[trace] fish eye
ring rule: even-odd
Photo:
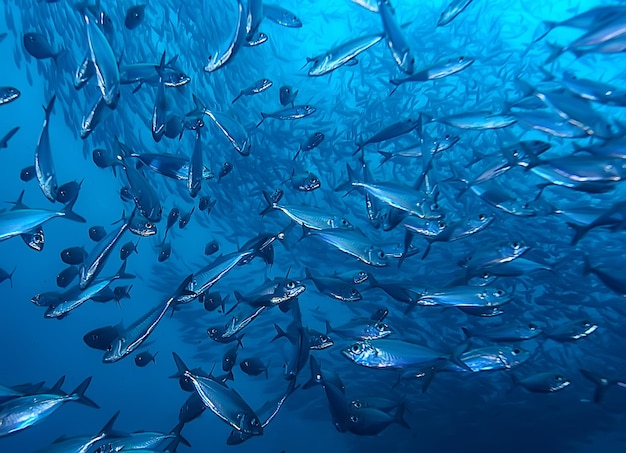
[[[564,379],[563,376],[559,375],[556,375],[555,378],[557,381],[562,381]]]
[[[112,349],[112,345],[108,345],[107,347],[107,351],[110,352],[111,352],[113,348]]]
[[[250,424],[253,426],[257,426],[259,423],[258,419],[254,418],[252,420],[251,418]]]
[[[385,252],[382,250],[380,250],[377,254],[379,258],[384,258],[385,256]]]
[[[477,217],[481,220],[481,221],[486,219],[486,215],[482,213]]]
[[[311,106],[307,105],[305,107],[306,110],[310,110],[311,108]]]
[[[286,88],[285,91],[286,93],[290,93],[290,89],[288,88]]]
[[[482,274],[481,278],[484,279],[488,279],[490,276],[491,275],[487,272],[483,273],[485,274]]]
[[[464,56],[460,56],[459,58],[459,62],[462,62],[464,60]]]
[[[529,329],[532,330],[536,330],[537,328],[537,327],[534,323],[530,323],[528,326]]]
[[[512,243],[512,248],[516,250],[520,248],[521,246],[522,245],[518,242],[516,241]]]
[[[342,219],[341,221],[342,225],[347,226],[345,225],[349,225],[349,223],[346,219]]]
[[[357,289],[352,288],[351,291],[351,295],[353,295],[354,296],[358,294],[359,293],[355,290]]]
[[[446,223],[443,221],[439,221],[438,224],[439,228],[444,228],[446,227]]]
[[[208,329],[208,334],[211,336],[213,336],[217,334],[217,328],[213,327],[213,328]]]
[[[291,289],[295,288],[296,285],[295,284],[293,281],[289,281],[286,285],[287,289]]]
[[[359,353],[361,350],[361,346],[359,344],[355,344],[351,346],[351,351],[354,353]]]
[[[447,134],[444,138],[445,141],[450,140],[450,138],[451,138],[449,134]]]
[[[521,350],[518,348],[514,348],[516,349],[513,349],[512,353],[515,355],[516,355],[520,354]]]
[[[494,293],[493,292],[494,296],[498,297],[502,297],[504,295],[504,291],[500,289],[498,291],[497,289]]]
[[[33,238],[36,243],[40,243],[44,242],[44,237],[40,234],[38,233],[34,235]]]
[[[588,321],[584,321],[583,324],[585,327],[588,327],[592,324]]]
[[[316,184],[319,183],[319,179],[317,178],[311,178],[311,180],[310,180],[312,184]]]
[[[358,409],[362,407],[362,403],[360,401],[356,400],[355,399],[352,403],[353,406]]]
[[[351,422],[356,423],[358,423],[358,416],[352,415],[350,418]]]

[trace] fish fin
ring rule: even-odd
[[[120,411],[118,410],[107,422],[99,432],[98,436],[102,436],[104,438],[114,438],[125,437],[129,434],[125,433],[114,430],[113,426],[119,415]]]
[[[43,106],[45,113],[45,118],[46,122],[48,122],[55,103],[56,98],[56,94],[52,96],[52,97],[49,101],[47,105],[48,106]]]
[[[395,155],[391,152],[385,151],[380,151],[379,149],[378,153],[382,155],[383,157],[380,162],[379,165],[380,166],[386,162],[387,162],[393,158],[394,156]]]
[[[86,223],[86,219],[74,212],[72,209],[77,199],[77,197],[76,197],[67,203],[61,211],[62,215],[70,220],[71,220],[82,223]]]
[[[77,402],[97,409],[100,407],[93,401],[84,395],[87,389],[92,379],[91,375],[81,383],[71,394],[72,395],[77,397]]]
[[[586,234],[589,230],[589,228],[585,226],[578,225],[570,222],[566,222],[569,227],[573,229],[575,233],[571,240],[570,245],[576,245]]]
[[[309,269],[305,267],[305,276],[304,280],[312,280],[312,274],[311,274]]]
[[[61,388],[65,380],[65,376],[62,376],[53,386],[50,390],[49,393],[54,394],[63,395],[65,394],[62,390]]]
[[[462,327],[462,330],[466,338],[466,339],[470,339],[472,337],[472,333],[471,332],[468,328]]]
[[[132,90],[132,94],[136,94],[143,86],[144,81],[139,81],[139,82],[136,87]]]
[[[462,343],[454,350],[449,359],[451,362],[465,370],[473,373],[473,369],[460,359],[460,356],[467,350],[470,345],[470,341],[466,341]]]
[[[174,352],[172,352],[173,357],[177,368],[177,373],[169,377],[171,378],[178,379],[184,376],[184,373],[190,369],[187,366],[182,360],[178,354]]]
[[[401,426],[405,428],[410,430],[411,428],[409,424],[403,419],[405,408],[405,404],[403,401],[398,407],[394,415],[394,422],[398,423]]]
[[[594,403],[599,403],[610,385],[616,384],[616,382],[609,380],[594,372],[582,369],[579,370],[583,376],[595,384],[594,399]]]
[[[422,255],[421,259],[424,260],[428,255],[432,247],[433,242],[429,241]]]
[[[262,112],[261,111],[262,120],[257,123],[255,127],[258,128],[265,120],[268,116],[268,115]]]
[[[179,422],[170,432],[170,433],[175,435],[175,437],[172,443],[176,442],[177,443],[181,443],[187,447],[191,447],[191,445],[188,440],[184,438],[181,434],[183,428],[185,424],[184,422]],[[167,450],[172,451],[171,447],[171,443]]]
[[[322,383],[323,376],[322,378],[321,364],[311,355],[309,360],[310,364],[311,378],[301,387],[305,390],[313,387],[317,385]]]
[[[233,99],[231,103],[233,104],[243,96],[244,92],[243,91],[239,91],[241,92]]]
[[[244,333],[239,336],[241,337],[236,338],[238,344],[243,350],[244,348],[244,344],[243,346],[242,340],[245,334],[246,333]],[[232,376],[232,369],[230,373]],[[234,379],[235,378],[231,379],[234,380]]]
[[[424,380],[422,386],[422,393],[425,393],[428,389],[433,381],[437,370],[436,366],[430,366],[424,373]]]
[[[563,54],[566,49],[567,48],[564,48],[560,47],[553,43],[546,43],[548,47],[550,50],[550,54],[548,58],[546,59],[545,63],[548,64],[553,62],[557,59]]]
[[[155,361],[157,354],[158,356],[158,351],[153,355],[152,359],[153,363],[157,364],[156,363],[156,359]]]
[[[333,331],[333,329],[329,321],[327,320],[325,320],[326,334],[327,335]]]
[[[556,22],[548,21],[544,21],[538,25],[533,35],[532,43],[536,43],[542,39],[553,29],[554,29],[557,24]]]
[[[275,209],[276,204],[275,204],[271,195],[266,191],[262,191],[263,195],[266,202],[268,206],[260,212],[260,215],[263,216]]]
[[[345,195],[344,196],[348,195],[348,194],[354,190],[355,190],[353,186],[352,185],[353,181],[355,181],[354,171],[350,166],[349,164],[346,164],[347,171],[348,177],[348,181],[344,183],[341,184],[335,188],[335,191],[340,191],[345,190],[347,191]]]

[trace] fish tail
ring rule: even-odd
[[[548,64],[553,62],[561,56],[567,49],[568,48],[563,48],[556,45],[552,43],[547,43],[547,47],[548,46],[550,50],[550,54],[545,63]]]
[[[403,250],[401,255],[398,261],[398,268],[400,268],[404,261],[407,257],[407,254],[412,242],[414,234],[410,231],[408,229],[405,233],[405,236],[403,246]]]
[[[594,396],[594,403],[599,403],[610,385],[616,384],[616,382],[609,380],[594,372],[582,369],[579,369],[582,375],[589,380],[594,383],[595,387]]]
[[[126,270],[127,260],[124,260],[118,271],[115,275],[120,279],[132,279],[136,278],[136,276],[132,274],[126,273]]]
[[[262,119],[256,124],[256,128],[258,128],[265,120],[268,116],[268,115],[262,112],[261,113]]]
[[[85,396],[85,393],[92,379],[91,375],[81,383],[71,394],[72,396],[76,398],[77,402],[97,409],[99,406],[92,400]]]
[[[326,335],[327,335],[333,331],[333,329],[329,321],[327,319],[325,322],[326,331]]]
[[[233,104],[242,97],[244,92],[243,91],[239,91],[241,92],[233,99],[231,103]]]
[[[180,422],[169,432],[175,435],[175,437],[172,441],[168,447],[168,451],[176,451],[176,448],[180,442],[187,447],[192,447],[188,440],[184,438],[181,434],[183,428],[185,424],[184,422]]]
[[[571,51],[577,59],[582,57],[582,56],[586,55],[587,52],[585,50],[579,49],[572,49]]]
[[[103,438],[126,437],[126,434],[114,430],[113,426],[119,415],[120,411],[118,410],[107,422],[99,432],[98,436],[100,436]]]
[[[259,215],[263,216],[275,209],[276,205],[273,200],[272,195],[267,192],[268,191],[263,191],[263,195],[265,200],[267,204],[266,208],[261,211]]]
[[[350,193],[353,189],[352,184],[354,180],[355,182],[354,170],[348,165],[350,164],[346,164],[347,171],[348,177],[348,181],[344,183],[341,184],[335,188],[335,191],[339,191],[346,190],[347,192],[344,196]]]
[[[405,403],[403,401],[398,407],[394,415],[394,422],[405,428],[410,430],[411,428],[409,424],[404,420]]]
[[[428,244],[425,249],[422,255],[421,259],[424,260],[428,255],[432,247],[432,242],[429,241]]]
[[[48,106],[43,106],[45,113],[45,118],[46,122],[48,122],[56,99],[56,94],[52,96],[52,97],[49,101],[47,105]]]
[[[9,278],[11,288],[13,288],[13,276],[17,268],[18,267],[14,267],[14,268],[8,276],[8,280]]]
[[[172,352],[173,357],[177,368],[177,373],[169,377],[172,378],[178,379],[184,377],[185,372],[189,371],[189,369],[178,354],[174,352]]]
[[[321,365],[311,354],[310,359],[310,364],[311,376],[309,380],[301,387],[304,389],[308,389],[322,383],[322,378]]]
[[[470,339],[472,337],[472,333],[471,332],[468,328],[462,327],[462,330],[466,338],[466,339]]]
[[[537,28],[534,33],[533,38],[533,42],[537,42],[542,39],[552,30],[559,24],[553,21],[543,21]]]
[[[312,278],[312,274],[311,274],[309,269],[305,267],[305,279],[303,280],[311,280]]]
[[[384,151],[380,151],[379,149],[378,153],[382,155],[383,157],[380,162],[379,165],[380,166],[385,163],[392,159],[394,156],[392,152]]]
[[[581,226],[567,221],[567,225],[575,231],[575,233],[571,240],[570,245],[576,245],[586,234],[589,230],[590,229],[586,226]]]
[[[400,87],[400,83],[396,80],[395,79],[391,79],[390,81],[389,79],[389,83],[393,84],[394,86],[388,95],[388,97],[392,96],[398,89]]]
[[[243,333],[237,338],[236,339],[237,342],[239,347],[241,347],[243,350],[244,348],[244,344],[243,346],[242,340],[245,334],[246,333]],[[231,369],[230,375],[232,376],[232,371]],[[231,378],[231,380],[234,380],[234,378]]]
[[[72,209],[78,197],[76,197],[67,203],[61,211],[63,217],[67,218],[74,221],[82,223],[86,223],[86,219],[81,216],[73,211]]]

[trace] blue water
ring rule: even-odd
[[[50,123],[50,141],[58,182],[83,181],[74,210],[88,220],[83,224],[55,218],[44,225],[46,243],[42,252],[31,251],[18,237],[0,243],[0,269],[16,270],[12,284],[1,282],[0,385],[45,381],[49,385],[66,375],[65,392],[93,375],[87,394],[101,409],[70,403],[38,425],[0,439],[0,452],[27,452],[47,448],[57,437],[95,434],[115,411],[122,411],[115,428],[122,431],[168,431],[178,423],[178,410],[188,396],[170,376],[176,371],[171,352],[177,352],[191,368],[220,369],[223,354],[229,347],[209,340],[205,329],[225,324],[229,318],[218,311],[207,312],[196,302],[164,317],[142,350],[158,351],[156,362],[140,369],[131,355],[114,364],[102,364],[102,352],[86,347],[82,336],[94,328],[122,323],[127,326],[170,295],[184,277],[214,260],[203,253],[206,242],[217,240],[222,254],[233,252],[259,232],[278,232],[290,223],[282,213],[258,214],[266,206],[261,191],[285,190],[284,203],[314,206],[344,215],[376,244],[403,244],[403,227],[385,233],[369,224],[363,194],[333,190],[347,179],[345,165],[358,166],[355,143],[401,118],[416,117],[421,110],[434,117],[479,110],[497,112],[516,95],[515,77],[537,84],[544,78],[539,68],[621,85],[623,55],[590,55],[577,59],[567,53],[548,66],[546,41],[567,44],[581,34],[573,29],[557,29],[529,48],[534,33],[543,20],[559,21],[607,2],[474,0],[449,26],[434,27],[447,2],[393,1],[418,68],[463,54],[477,61],[463,72],[441,80],[404,85],[390,97],[390,78],[403,77],[384,42],[358,56],[358,63],[318,78],[307,76],[305,61],[344,41],[381,30],[380,17],[346,0],[280,2],[302,20],[302,28],[284,28],[265,19],[260,28],[270,39],[258,47],[240,49],[229,64],[210,74],[202,70],[209,56],[229,40],[236,20],[234,0],[150,0],[144,21],[133,31],[122,27],[129,1],[101,1],[115,28],[112,48],[122,63],[157,62],[164,49],[192,79],[182,89],[167,88],[171,111],[181,115],[193,109],[192,92],[211,108],[237,119],[248,130],[253,146],[249,157],[239,155],[212,124],[202,130],[204,162],[216,175],[226,160],[235,167],[221,182],[204,180],[201,193],[218,201],[210,215],[198,210],[198,198],[191,199],[184,184],[146,170],[146,176],[157,191],[164,211],[157,236],[139,239],[138,253],[128,257],[128,271],[138,276],[132,282],[131,299],[100,304],[89,301],[61,320],[43,319],[44,308],[29,303],[33,295],[56,289],[56,275],[66,267],[58,255],[69,246],[93,247],[87,228],[101,224],[107,231],[133,203],[119,200],[123,177],[95,166],[90,155],[94,148],[114,149],[116,136],[136,151],[191,155],[196,134],[188,131],[179,139],[152,140],[150,123],[157,87],[147,85],[133,95],[133,85],[122,86],[119,105],[85,141],[79,137],[81,121],[100,94],[93,79],[81,92],[73,88],[74,71],[88,50],[84,23],[69,1],[4,0],[0,31],[9,34],[0,44],[1,85],[19,88],[21,98],[0,107],[0,135],[17,125],[21,129],[0,151],[0,201],[14,201],[24,188],[27,206],[56,210],[43,196],[35,181],[21,182],[19,170],[31,165],[44,116],[42,106],[56,93],[57,99]],[[442,209],[453,218],[488,212],[497,218],[485,231],[456,242],[434,244],[428,258],[409,257],[399,269],[395,258],[384,268],[371,267],[294,228],[284,242],[275,244],[275,263],[268,267],[259,259],[231,271],[211,290],[230,295],[226,309],[234,304],[233,290],[247,295],[267,279],[286,275],[303,280],[306,266],[316,276],[363,269],[385,282],[401,282],[416,291],[441,287],[464,271],[456,262],[497,242],[521,240],[531,247],[525,256],[555,269],[500,281],[514,296],[500,317],[479,318],[452,308],[415,307],[411,310],[379,289],[363,290],[363,300],[350,305],[322,295],[309,280],[299,300],[304,325],[324,332],[326,320],[337,326],[386,306],[394,337],[450,353],[464,341],[462,326],[476,330],[500,324],[534,322],[543,327],[587,317],[600,326],[591,336],[564,344],[541,337],[522,344],[532,357],[514,370],[474,373],[439,373],[424,394],[421,379],[398,382],[398,372],[360,367],[343,357],[340,350],[354,342],[336,337],[333,348],[310,353],[341,377],[349,399],[379,396],[405,403],[408,430],[394,423],[377,436],[360,436],[335,430],[322,388],[297,389],[262,435],[233,448],[225,444],[231,428],[209,411],[184,427],[183,434],[193,447],[180,446],[178,451],[345,452],[404,451],[615,452],[624,450],[626,390],[612,385],[600,403],[592,403],[594,387],[578,370],[592,370],[613,380],[624,376],[623,299],[592,275],[581,277],[583,255],[620,270],[624,233],[593,229],[577,246],[569,245],[573,232],[559,216],[514,217],[485,203],[472,192],[456,201],[459,175],[471,180],[487,167],[469,163],[517,140],[543,139],[551,144],[550,157],[569,155],[573,142],[583,145],[598,139],[563,140],[516,125],[502,130],[472,131],[432,123],[423,128],[428,138],[459,134],[459,144],[435,159]],[[236,364],[234,382],[229,383],[254,409],[282,394],[287,386],[282,370],[294,347],[283,338],[272,343],[275,322],[285,329],[293,317],[274,308],[247,327],[238,359],[254,356],[269,364],[269,378],[246,376]],[[422,160],[397,158],[380,166],[378,150],[392,150],[418,143],[415,133],[365,148],[365,160],[376,181],[393,181],[412,187],[422,170]],[[541,197],[553,205],[609,207],[623,197],[618,183],[613,191],[598,195],[550,187]],[[280,110],[278,88],[284,84],[299,90],[296,103],[315,106],[316,114],[294,121],[267,120],[256,129],[261,114]],[[511,374],[521,377],[557,369],[572,385],[554,394],[532,393],[512,383]],[[197,206],[186,229],[171,229],[172,256],[163,263],[157,261],[167,215],[174,205],[184,213]],[[54,49],[65,49],[58,61],[33,59],[23,48],[22,34],[31,30],[45,34]],[[540,179],[518,168],[498,178],[522,200],[533,200]],[[292,172],[309,171],[319,176],[323,187],[310,193],[299,192],[286,181]],[[264,76],[275,83],[268,91],[230,103],[239,91]],[[320,146],[294,161],[297,146],[318,130],[326,137]],[[601,114],[624,125],[623,113],[616,107],[596,107]],[[119,266],[118,245],[101,275],[111,275]],[[297,378],[301,385],[310,377],[308,363]],[[422,250],[428,243],[416,238],[413,243]],[[119,244],[139,238],[128,233]]]

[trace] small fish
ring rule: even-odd
[[[208,242],[205,247],[204,252],[205,255],[208,256],[212,255],[218,251],[219,251],[219,245],[216,240],[211,240],[213,241]]]
[[[132,6],[127,9],[124,21],[124,24],[127,29],[132,30],[139,26],[143,20],[145,16],[145,12],[146,4],[142,4],[138,5]]]
[[[34,165],[32,166],[28,166],[21,170],[20,175],[20,179],[25,182],[26,182],[30,181],[36,177],[36,170]]]
[[[295,97],[298,95],[299,89],[294,92],[292,87],[288,85],[284,85],[280,87],[279,96],[280,102],[282,106],[286,106],[290,104],[294,106]]]
[[[179,229],[184,229],[188,224],[195,209],[195,205],[189,212],[181,214],[178,220],[178,223]]]
[[[35,152],[35,167],[37,179],[44,196],[53,203],[56,199],[58,187],[52,156],[50,145],[49,130],[50,116],[55,103],[56,95],[55,94],[44,108],[45,116],[43,126],[37,144]]]
[[[143,367],[147,366],[150,362],[152,362],[156,364],[156,360],[155,359],[158,353],[153,354],[148,351],[143,351],[143,352],[136,354],[134,358],[135,365],[139,367]]]
[[[546,337],[561,342],[566,342],[575,341],[587,337],[598,329],[598,325],[590,320],[588,319],[579,319],[560,324],[552,328],[544,329]]]
[[[308,171],[303,172],[295,175],[295,168],[292,172],[291,177],[285,182],[290,181],[293,188],[297,190],[305,192],[309,192],[317,189],[321,187],[321,183],[318,177],[314,174]]]
[[[92,226],[94,227],[90,227],[88,233],[91,240],[95,242],[99,242],[106,237],[107,233],[104,227],[102,226]]]
[[[230,372],[233,368],[235,366],[239,344],[237,343],[225,352],[222,359],[222,368],[224,372]]]
[[[529,376],[525,378],[521,379],[513,374],[511,375],[515,384],[523,387],[530,392],[539,393],[553,393],[562,390],[571,384],[571,381],[567,380],[561,373],[556,372],[544,372]]]
[[[122,260],[126,260],[133,252],[138,253],[137,247],[138,243],[134,243],[130,241],[126,243],[120,248],[120,259]]]
[[[452,1],[441,14],[440,18],[437,24],[437,27],[445,26],[455,19],[459,15],[468,7],[472,0],[452,0]]]
[[[6,86],[2,86],[0,89],[0,105],[7,104],[19,98],[21,93],[17,88]]]
[[[219,50],[215,52],[215,54],[208,57],[208,62],[204,69],[205,72],[213,72],[229,63],[242,46],[245,40],[246,34],[246,9],[243,4],[242,0],[237,0],[238,13],[237,16],[237,23],[233,30],[233,35],[226,47],[224,51]]]
[[[229,174],[233,169],[233,167],[232,163],[228,162],[224,162],[224,163],[218,174],[218,182],[220,182],[222,178]]]
[[[263,3],[263,10],[266,18],[275,23],[284,27],[291,28],[301,28],[303,24],[297,16],[291,12],[279,6],[267,4]]]
[[[62,288],[66,288],[79,274],[79,270],[77,266],[72,265],[62,271],[57,275],[56,280],[57,286]]]
[[[67,203],[78,196],[82,181],[79,183],[75,181],[71,181],[60,186],[57,191],[56,201],[63,204]]]
[[[255,126],[258,127],[268,118],[272,118],[282,120],[294,120],[304,118],[310,116],[316,112],[316,108],[308,105],[300,105],[288,108],[287,108],[271,113],[267,113],[261,112],[262,120]]]
[[[318,147],[322,143],[326,136],[321,132],[316,132],[310,136],[309,136],[305,143],[299,145],[298,151],[296,153],[293,159],[295,160],[301,152],[307,152],[312,150]]]
[[[86,258],[88,254],[84,247],[71,247],[65,249],[61,251],[60,256],[62,261],[67,264],[72,265],[81,265]]]
[[[51,58],[56,62],[59,56],[63,53],[62,49],[56,52],[55,52],[45,36],[39,33],[30,32],[23,35],[23,43],[26,50],[30,55],[39,60]]]
[[[250,86],[240,91],[239,93],[232,101],[233,104],[243,96],[249,96],[260,93],[270,88],[273,84],[272,80],[266,79],[260,79],[254,83]]]
[[[203,296],[203,306],[206,311],[213,311],[220,307],[222,308],[222,312],[224,312],[226,302],[229,300],[230,295],[225,296],[227,297],[222,298],[221,294],[217,292],[212,293],[205,293]]]
[[[171,253],[171,244],[170,242],[166,242],[164,241],[161,245],[158,256],[158,260],[159,262],[163,262],[167,260],[170,257]]]
[[[246,374],[250,376],[257,376],[265,372],[266,380],[268,377],[268,364],[263,363],[259,358],[254,357],[250,357],[242,360],[239,365],[242,371]]]

